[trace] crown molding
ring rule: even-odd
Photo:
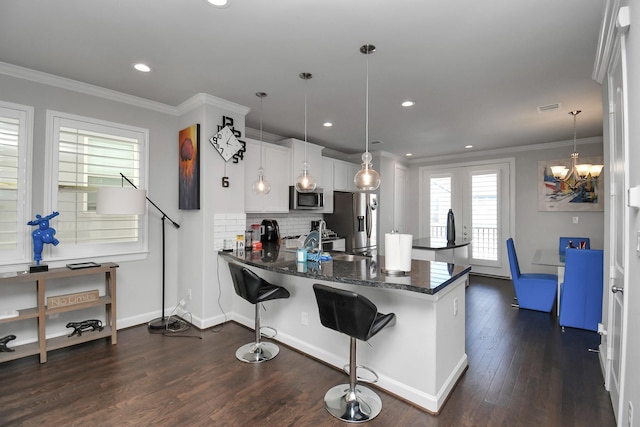
[[[13,77],[72,91],[118,102],[170,115],[177,115],[177,111],[175,107],[116,91],[58,76],[2,62],[0,62],[0,74],[8,75]]]
[[[262,141],[269,143],[276,143],[285,139],[285,137],[264,131],[262,133]],[[245,136],[260,141],[260,130],[245,126]]]
[[[223,99],[215,96],[204,93],[198,93],[180,104],[176,109],[178,115],[182,115],[194,109],[205,105],[220,108],[228,111],[232,113],[240,114],[244,116],[250,111],[250,108]]]
[[[560,141],[503,148],[498,149],[473,151],[448,155],[433,157],[422,157],[409,160],[409,165],[414,165],[442,161],[448,161],[453,159],[457,160],[467,158],[473,158],[490,155],[507,155],[515,153],[530,151],[554,149],[564,147],[573,147],[573,140]],[[603,136],[576,139],[576,145],[579,146],[589,144],[603,144]]]
[[[179,116],[194,108],[206,105],[222,108],[230,112],[245,115],[249,112],[250,108],[211,95],[200,93],[195,95],[176,107],[139,97],[93,85],[62,77],[6,63],[0,61],[0,74],[6,75],[42,84],[72,91],[134,106],[145,109],[175,116]]]

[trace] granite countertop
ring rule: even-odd
[[[412,248],[414,249],[437,250],[443,250],[462,247],[469,245],[472,242],[468,241],[463,241],[457,240],[452,243],[447,242],[446,238],[435,238],[426,237],[422,238],[413,239]]]
[[[219,251],[219,254],[228,260],[242,263],[259,268],[279,273],[332,282],[336,282],[381,288],[397,289],[433,295],[469,272],[471,268],[467,265],[458,265],[442,262],[412,260],[410,273],[403,276],[393,276],[382,273],[385,264],[383,256],[365,257],[356,261],[345,261],[333,260],[319,263],[315,262],[297,263],[295,252],[284,251],[279,245],[265,245],[261,251],[251,251],[240,253]],[[345,254],[343,252],[336,252],[331,255]]]

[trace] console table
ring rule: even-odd
[[[51,269],[45,272],[30,273],[24,272],[12,276],[0,278],[0,286],[10,284],[32,282],[36,284],[37,299],[36,307],[32,307],[18,310],[18,316],[0,319],[0,324],[29,319],[36,319],[38,326],[38,338],[36,342],[12,347],[16,351],[10,352],[0,352],[0,363],[36,354],[40,354],[40,362],[44,364],[47,360],[47,352],[58,349],[98,339],[110,337],[112,345],[117,343],[116,313],[116,269],[118,265],[114,263],[105,263],[95,267],[79,269],[72,269],[65,267]],[[104,295],[97,299],[70,305],[54,307],[47,307],[45,296],[46,285],[48,280],[69,278],[101,274],[105,276]],[[88,331],[78,336],[64,336],[47,339],[46,334],[46,321],[48,315],[84,309],[98,306],[105,306],[105,320],[102,331]]]

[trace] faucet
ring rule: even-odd
[[[324,226],[324,232],[326,232],[326,223],[323,219],[319,221],[318,232],[319,235],[318,240],[318,251],[321,255],[323,251],[322,242],[323,228]]]

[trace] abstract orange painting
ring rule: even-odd
[[[199,149],[199,144],[200,124],[195,124],[184,129],[179,132],[179,209],[191,210],[200,208],[200,204]]]

